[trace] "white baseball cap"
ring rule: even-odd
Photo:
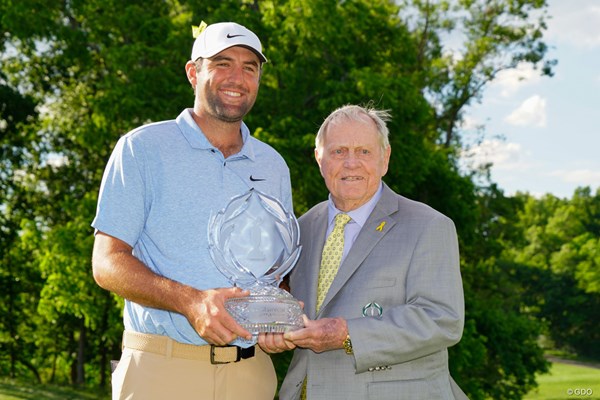
[[[262,53],[262,45],[257,35],[243,26],[232,22],[223,22],[209,25],[204,29],[196,39],[194,43],[190,60],[194,61],[201,57],[204,58],[209,58],[228,48],[235,46],[242,46],[247,48],[256,53],[262,63],[267,62],[266,58]]]

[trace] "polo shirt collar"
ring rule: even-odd
[[[216,149],[208,140],[200,128],[193,119],[192,114],[193,110],[189,108],[182,111],[176,119],[176,123],[185,138],[191,147],[195,149],[207,150]],[[251,160],[255,160],[255,153],[253,143],[249,139],[251,136],[248,128],[242,120],[241,129],[241,133],[243,142],[243,146],[239,153],[231,156],[236,158],[245,157],[249,158]]]

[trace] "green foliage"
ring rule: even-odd
[[[519,281],[512,278],[512,266],[492,258],[485,262],[475,265],[470,265],[463,279],[465,285],[467,318],[473,326],[467,325],[466,332],[474,330],[473,336],[479,340],[460,341],[458,348],[459,352],[472,341],[472,349],[466,348],[467,355],[458,358],[460,362],[459,376],[463,378],[471,399],[482,399],[486,398],[519,399],[535,386],[535,373],[546,371],[548,365],[543,356],[543,350],[536,344],[541,331],[541,325],[534,319],[524,314],[521,301],[523,289]],[[473,351],[477,357],[471,357]]]
[[[41,320],[36,314],[35,309],[43,283],[39,271],[36,267],[32,256],[36,254],[41,238],[39,232],[32,221],[24,220],[17,231],[22,232],[10,241],[10,248],[6,249],[1,259],[2,265],[0,272],[0,291],[2,298],[0,302],[0,361],[0,367],[3,374],[13,377],[28,372],[37,380],[41,379],[35,365],[36,348],[35,341],[38,336],[37,328]]]
[[[527,195],[519,195],[522,207],[518,209],[512,229],[517,228],[523,232],[523,239],[508,241],[504,257],[514,261],[521,266],[515,270],[515,278],[525,289],[523,300],[530,314],[547,323],[547,334],[556,347],[583,356],[596,358],[600,357],[600,335],[598,329],[597,316],[600,312],[600,294],[598,287],[600,268],[598,257],[600,234],[598,219],[600,211],[600,190],[593,196],[589,188],[580,188],[574,194],[572,200],[562,200],[548,195],[539,200]]]
[[[107,386],[109,358],[119,357],[122,300],[96,287],[91,274],[92,220],[103,168],[117,138],[142,123],[173,118],[194,99],[183,69],[192,45],[191,24],[234,20],[251,28],[261,37],[267,58],[258,101],[246,121],[256,136],[278,149],[291,167],[295,211],[298,216],[328,195],[313,157],[314,137],[321,122],[334,109],[347,103],[370,104],[389,110],[392,154],[386,182],[398,192],[431,205],[454,219],[460,236],[468,315],[462,342],[450,350],[452,373],[473,398],[517,399],[534,384],[535,373],[545,369],[537,339],[543,309],[543,292],[534,291],[525,311],[521,302],[531,288],[515,279],[514,265],[536,265],[537,270],[571,274],[581,298],[598,291],[598,202],[583,191],[574,195],[573,204],[552,199],[542,206],[524,197],[506,199],[496,187],[477,188],[470,175],[461,174],[456,164],[461,151],[460,124],[463,112],[500,70],[515,67],[520,61],[542,66],[542,73],[550,74],[543,37],[545,0],[427,2],[423,1],[355,0],[336,2],[325,0],[192,0],[184,3],[176,0],[76,0],[67,2],[13,1],[0,1],[2,64],[0,71],[0,222],[0,294],[0,373],[33,377],[38,380]],[[459,57],[449,57],[441,38],[459,28],[467,41]],[[289,362],[289,354],[275,357],[280,380]],[[538,215],[534,210],[560,206],[565,210]],[[540,10],[540,20],[529,17]]]

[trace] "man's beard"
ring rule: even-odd
[[[254,100],[250,103],[246,102],[234,107],[225,105],[219,98],[208,89],[205,91],[205,96],[207,103],[207,108],[210,114],[219,120],[228,123],[240,122],[246,114],[250,111],[254,103]]]

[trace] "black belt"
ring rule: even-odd
[[[247,359],[255,356],[256,351],[254,346],[247,348],[243,348],[231,345],[226,346],[204,345],[200,346],[180,343],[173,340],[166,336],[146,334],[137,332],[125,331],[123,338],[123,346],[132,349],[180,358],[210,361],[213,364],[225,364],[234,362],[238,362],[243,359]]]
[[[226,364],[232,362],[238,362],[242,359],[246,359],[251,358],[255,356],[255,346],[247,347],[249,348],[244,348],[237,346],[230,345],[226,346],[218,346],[210,345],[211,349],[210,354],[210,360],[211,364]],[[235,360],[231,361],[218,361],[215,356],[216,349],[220,349],[224,347],[234,347],[237,351],[237,355]]]

